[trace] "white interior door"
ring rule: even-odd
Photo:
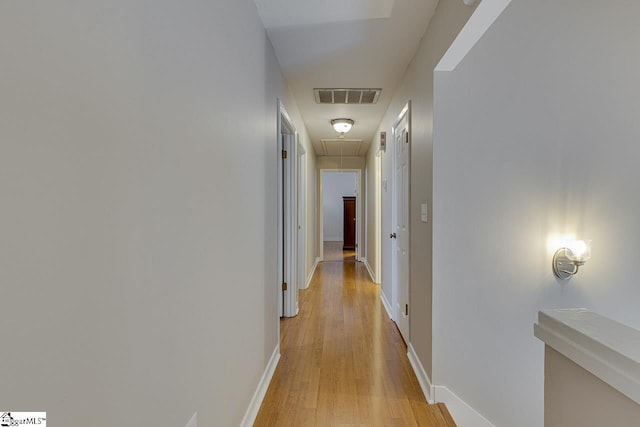
[[[279,146],[281,154],[279,158],[278,167],[279,171],[278,178],[278,231],[279,235],[278,244],[278,267],[279,311],[281,316],[288,317],[296,316],[298,312],[298,291],[296,271],[297,263],[296,259],[297,235],[297,219],[296,214],[297,200],[297,182],[296,167],[297,135],[294,126],[282,105],[278,103],[279,113],[278,119],[279,129]]]
[[[381,213],[382,209],[382,185],[381,180],[382,172],[381,165],[382,161],[381,156],[376,156],[375,165],[375,221],[374,225],[375,235],[375,245],[376,251],[375,264],[376,266],[375,271],[376,283],[380,284],[382,281],[382,217]],[[371,226],[368,222],[367,227]]]
[[[283,142],[285,157],[283,164],[284,178],[284,234],[283,253],[284,261],[283,265],[284,273],[283,300],[284,298],[284,317],[293,317],[297,315],[298,311],[298,291],[296,269],[297,271],[297,254],[296,249],[297,245],[296,188],[296,138],[296,134],[283,134]]]
[[[409,156],[410,136],[407,110],[393,128],[394,140],[394,181],[393,192],[394,210],[392,239],[395,238],[394,269],[395,300],[394,302],[395,320],[405,341],[409,344],[409,216]]]

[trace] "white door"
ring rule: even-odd
[[[298,291],[296,271],[297,263],[296,250],[297,242],[296,187],[296,138],[296,134],[283,134],[283,192],[284,196],[283,201],[283,209],[284,213],[283,220],[283,275],[284,281],[283,288],[283,299],[284,311],[283,315],[286,317],[293,317],[297,315],[298,311]]]
[[[296,167],[297,135],[294,127],[283,106],[278,102],[278,126],[279,134],[278,138],[280,154],[278,164],[278,232],[279,236],[278,243],[278,274],[279,312],[281,316],[288,317],[296,316],[298,312],[298,292],[296,270],[297,219],[296,214],[297,198],[296,189],[297,185]]]
[[[395,303],[394,309],[396,322],[405,342],[409,343],[409,216],[409,152],[410,138],[407,114],[406,110],[394,127],[394,174],[393,199],[394,203],[393,232],[391,237],[395,239],[394,267]]]
[[[290,266],[289,251],[290,244],[288,206],[290,202],[288,197],[290,182],[288,182],[288,171],[289,167],[284,153],[287,153],[287,137],[283,132],[280,136],[280,148],[282,155],[280,181],[280,191],[281,195],[280,204],[280,220],[282,225],[279,238],[280,242],[279,265],[279,274],[281,286],[281,294],[279,303],[281,308],[280,313],[282,317],[287,317],[289,314],[287,297],[288,293],[289,272]]]

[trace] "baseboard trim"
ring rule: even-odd
[[[421,363],[419,358],[414,349],[411,343],[409,343],[407,355],[411,365],[420,385],[426,400],[430,403],[434,403],[433,396],[433,387],[429,378],[424,368]]]
[[[277,345],[268,363],[256,389],[243,419],[240,425],[242,427],[252,427],[254,423],[267,390],[274,373],[280,357],[280,350],[279,345]]]
[[[387,299],[384,293],[381,288],[381,298],[382,304],[386,311],[389,317],[389,318],[393,320],[391,305]]]
[[[320,261],[320,257],[316,257],[315,261],[307,278],[306,283],[303,289],[307,289],[310,285],[313,277],[315,273],[317,267]]]
[[[343,242],[343,238],[341,237],[337,237],[333,236],[331,237],[325,238],[324,237],[323,242],[333,242],[331,243],[338,242]]]
[[[445,386],[436,386],[433,388],[434,392],[434,402],[444,402],[457,425],[467,427],[495,427],[494,425],[464,401]]]
[[[367,258],[363,257],[359,260],[363,263],[367,270],[372,281],[373,282],[377,284],[378,284],[376,277],[371,268],[368,262]]]

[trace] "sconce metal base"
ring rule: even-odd
[[[553,258],[552,262],[552,266],[554,274],[558,279],[566,280],[576,274],[578,270],[578,266],[572,261],[567,257],[568,248],[562,248],[557,250]]]

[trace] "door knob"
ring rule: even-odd
[[[397,237],[396,234],[397,233],[391,233],[390,235],[390,239],[391,238],[395,239]]]

